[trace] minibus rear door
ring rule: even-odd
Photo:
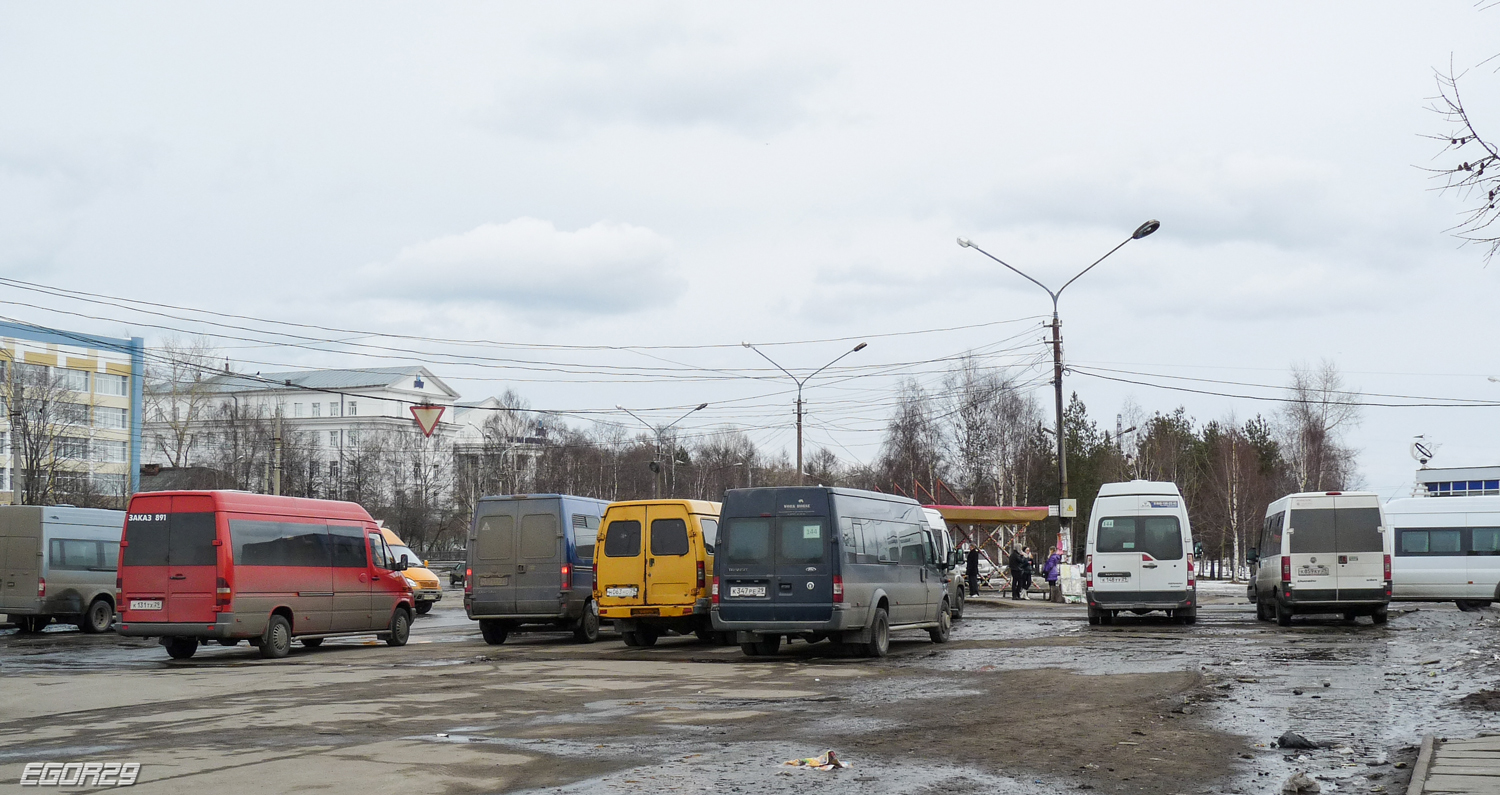
[[[497,505],[499,512],[481,517],[477,520],[473,545],[474,551],[472,613],[479,615],[514,615],[516,607],[515,586],[517,520],[513,512],[517,506],[513,502]]]
[[[562,527],[559,520],[558,503],[545,504],[541,512],[528,512],[523,515],[520,524],[518,558],[515,577],[516,612],[525,615],[541,615],[559,612],[562,606],[561,585],[561,568]],[[528,502],[523,508],[530,510],[535,506]]]
[[[1096,531],[1093,564],[1094,591],[1101,592],[1136,591],[1144,589],[1140,584],[1142,556],[1137,536],[1138,517],[1125,515],[1113,515],[1100,518]]]
[[[694,603],[697,572],[697,557],[693,555],[688,526],[688,514],[682,505],[656,505],[648,508],[649,528],[645,573],[648,605],[681,605]]]
[[[776,526],[776,559],[772,581],[775,621],[815,622],[831,620],[833,607],[832,582],[833,569],[828,521],[825,516],[780,516]]]
[[[167,621],[177,623],[214,623],[217,617],[214,611],[218,568],[217,521],[212,497],[199,495],[172,496],[168,532]]]
[[[1341,599],[1369,599],[1384,590],[1384,541],[1381,531],[1381,514],[1377,497],[1373,495],[1334,496],[1335,516],[1337,588]]]
[[[596,583],[602,589],[602,606],[632,606],[645,604],[647,596],[643,529],[646,523],[646,507],[637,505],[610,508],[607,515],[609,520],[603,528],[603,542],[595,546]]]

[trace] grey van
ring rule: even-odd
[[[800,637],[814,643],[827,638],[868,656],[885,656],[891,630],[927,629],[933,643],[947,642],[951,628],[950,597],[944,574],[954,563],[941,557],[921,505],[913,500],[877,492],[827,487],[734,489],[725,493],[715,562],[712,619],[715,630],[735,632],[745,655],[775,655],[783,638]]]
[[[0,506],[0,610],[24,632],[39,632],[55,618],[61,623],[74,623],[85,633],[100,633],[110,629],[115,613],[114,598],[118,557],[125,513],[120,511],[51,506]]]
[[[512,631],[535,629],[571,631],[580,643],[598,640],[600,621],[597,604],[593,599],[594,573],[593,559],[601,518],[608,503],[602,500],[558,494],[488,496],[478,500],[469,536],[464,603],[469,619],[477,620],[486,643],[501,645]]]

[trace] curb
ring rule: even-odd
[[[1407,795],[1422,795],[1431,765],[1434,752],[1434,737],[1430,733],[1423,736],[1418,757],[1413,767],[1410,781],[1406,791]]]

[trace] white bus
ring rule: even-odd
[[[1385,509],[1388,520],[1396,532],[1393,571],[1393,599],[1403,601],[1455,601],[1461,610],[1482,607],[1500,598],[1500,496],[1457,496],[1395,499],[1387,503]]]

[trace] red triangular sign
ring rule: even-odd
[[[445,410],[445,406],[427,405],[412,405],[410,411],[425,437],[430,437],[434,431]]]

